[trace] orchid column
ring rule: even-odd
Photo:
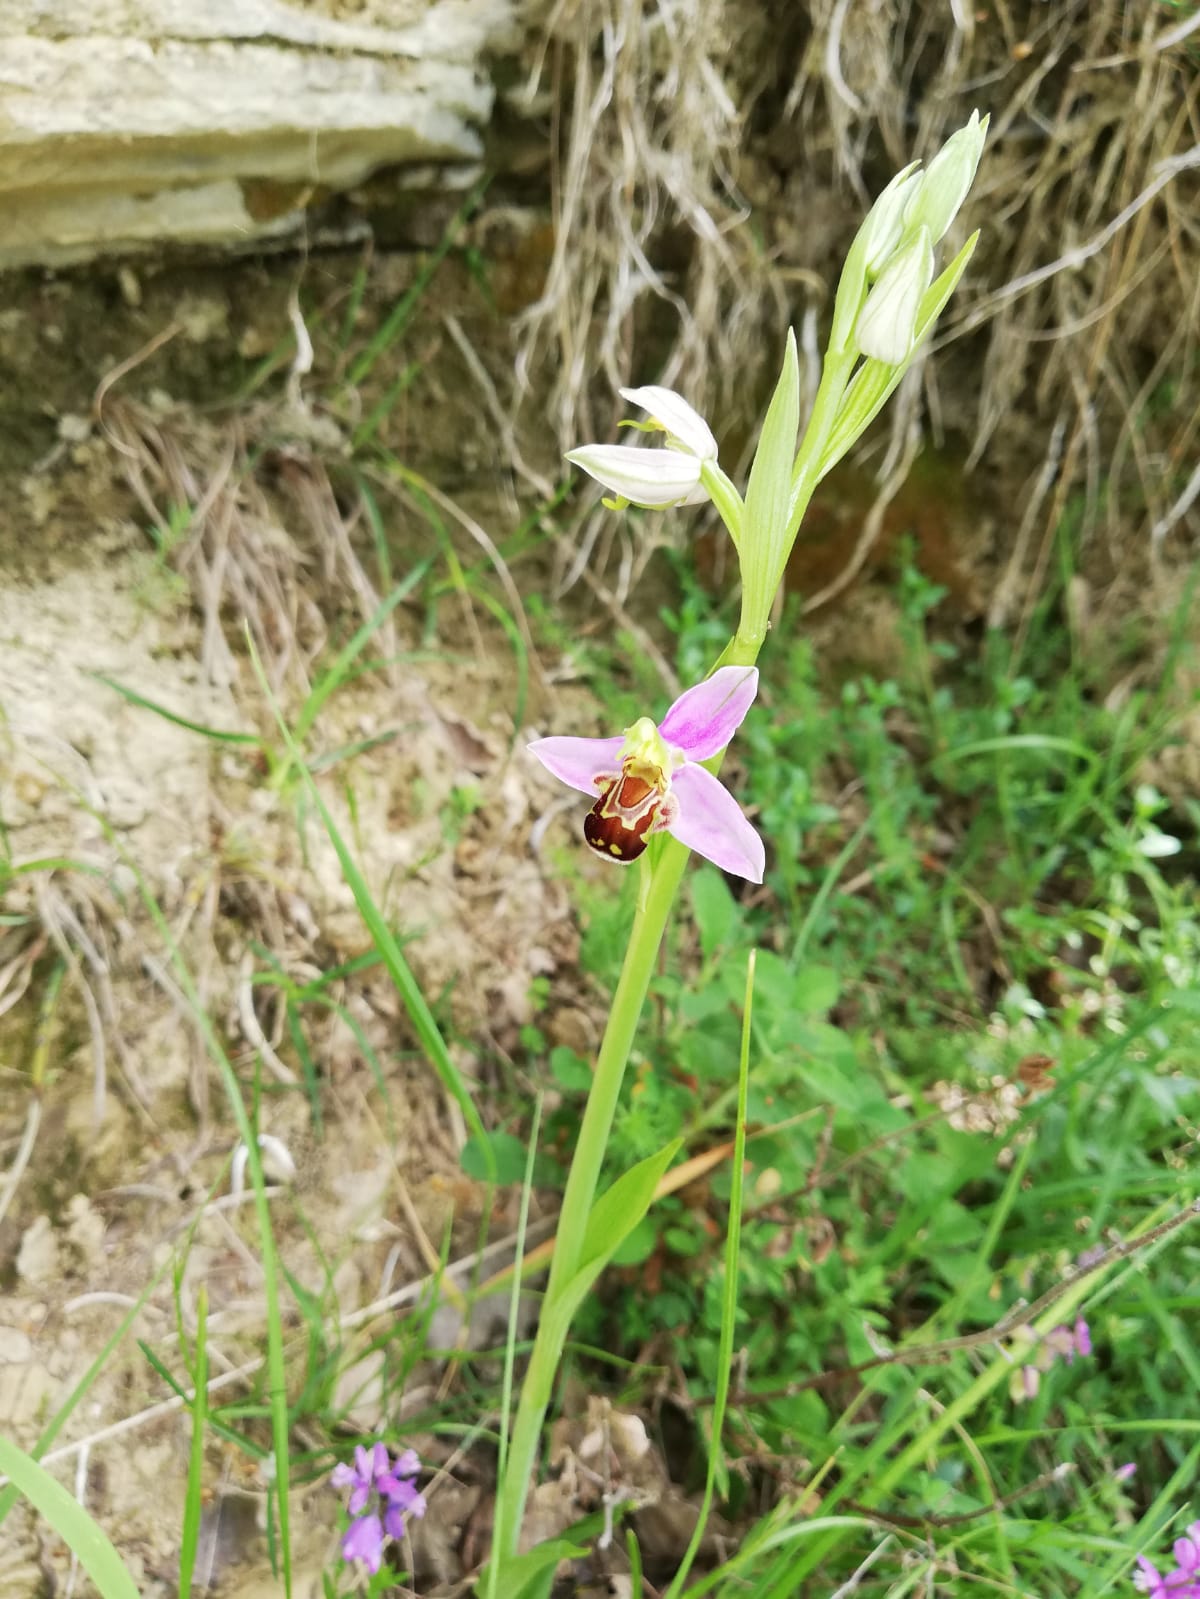
[[[839,282],[821,383],[800,443],[800,385],[795,339],[789,333],[783,368],[767,412],[744,497],[718,464],[718,446],[706,421],[677,393],[655,386],[620,391],[651,419],[634,427],[666,437],[662,447],[589,445],[567,456],[611,491],[614,511],[632,504],[657,509],[713,501],[738,554],[742,591],[739,625],[707,680],[684,693],[659,721],[645,715],[618,736],[596,740],[564,736],[538,740],[530,749],[558,778],[593,800],[582,826],[586,843],[607,861],[636,867],[641,876],[637,907],[564,1194],[550,1276],[498,1493],[494,1556],[476,1591],[497,1595],[500,1572],[513,1570],[525,1501],[535,1470],[540,1433],[572,1317],[599,1273],[651,1204],[655,1186],[677,1151],[674,1145],[618,1178],[598,1201],[596,1193],[614,1112],[654,964],[690,849],[753,883],[763,880],[764,846],[718,775],[725,747],[751,709],[758,688],[757,660],[791,549],[815,486],[866,429],[898,384],[962,276],[977,241],[975,234],[936,278],[935,251],[971,187],[987,127],[976,112],[921,173],[914,163],[881,194],[853,242]]]

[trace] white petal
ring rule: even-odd
[[[909,203],[915,187],[921,180],[915,175],[918,163],[914,162],[898,174],[877,198],[860,231],[866,249],[865,266],[869,277],[877,276],[889,259],[900,239],[903,229],[904,212]]]
[[[644,410],[689,452],[702,460],[716,460],[718,453],[717,443],[706,422],[690,404],[674,391],[660,386],[651,385],[635,388],[621,388],[619,394],[631,404]]]
[[[696,456],[671,449],[640,448],[615,445],[588,445],[568,452],[566,457],[615,494],[635,504],[650,508],[663,508],[689,500],[700,484],[701,462]]]

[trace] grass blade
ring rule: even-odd
[[[395,609],[414,589],[429,569],[431,563],[427,560],[418,564],[398,586],[393,590],[354,634],[337,656],[329,669],[320,679],[301,708],[294,731],[295,743],[301,743],[311,729],[323,706],[342,683],[362,650]]]
[[[192,1411],[192,1432],[180,1556],[179,1595],[184,1599],[191,1591],[201,1524],[202,1506],[201,1502],[205,1428],[207,1417],[207,1295],[205,1287],[201,1284],[197,1297],[197,1322]]]
[[[511,1288],[502,1387],[498,1473],[499,1483],[503,1484],[507,1459],[512,1400],[522,1274],[514,1270]],[[523,1258],[534,1169],[542,1110],[542,1096],[539,1092],[535,1103],[522,1188],[514,1257],[518,1262]],[[486,1599],[496,1599],[501,1563],[493,1557],[487,1565]],[[494,1518],[497,1524],[501,1519],[498,1509]]]
[[[472,1133],[478,1137],[489,1172],[489,1181],[495,1181],[495,1161],[481,1118],[464,1079],[454,1063],[418,981],[404,957],[396,937],[371,894],[370,889],[322,797],[267,682],[250,636],[247,640],[260,686],[268,701],[290,757],[332,843],[364,923],[401,998],[425,1055],[444,1086],[459,1106]]]
[[[257,735],[217,729],[194,721],[174,712],[103,673],[93,672],[86,674],[113,690],[130,704],[149,711],[169,722],[187,731],[193,732],[213,741],[234,745],[259,746],[261,742]]]
[[[734,1336],[736,1325],[741,1221],[743,1196],[749,1067],[756,954],[752,949],[748,957],[741,1037],[734,1155],[732,1163],[729,1220],[725,1251],[723,1297],[712,1430],[705,1487],[699,1515],[684,1557],[663,1599],[678,1599],[702,1540],[713,1501],[718,1470],[721,1464],[721,1438],[732,1373]]]
[[[105,1599],[138,1599],[137,1590],[129,1573],[106,1534],[62,1485],[31,1457],[0,1434],[0,1467],[15,1488],[26,1497],[43,1518],[66,1542]]]

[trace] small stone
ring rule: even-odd
[[[147,817],[147,798],[145,789],[133,780],[125,777],[115,776],[106,779],[103,789],[105,815],[114,829],[128,831],[141,825]]]
[[[47,1215],[39,1215],[24,1233],[18,1254],[16,1266],[18,1277],[31,1284],[38,1285],[48,1284],[59,1275],[59,1250],[50,1219]]]
[[[33,1346],[29,1336],[21,1329],[9,1326],[0,1326],[0,1364],[28,1362],[32,1358]]]
[[[81,414],[67,412],[60,415],[57,425],[58,437],[65,443],[75,445],[84,443],[91,437],[92,424],[89,418]]]
[[[102,1254],[105,1225],[103,1217],[94,1210],[86,1196],[81,1193],[72,1197],[67,1208],[69,1220],[66,1231],[67,1237],[85,1264],[90,1264],[96,1261]]]

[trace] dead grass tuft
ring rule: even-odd
[[[903,0],[856,6],[840,0],[763,7],[754,0],[559,0],[534,81],[549,81],[558,112],[554,252],[544,294],[525,319],[523,371],[553,354],[551,407],[561,443],[610,435],[617,411],[591,388],[599,370],[609,386],[652,379],[677,386],[719,419],[731,461],[774,373],[783,326],[820,320],[839,262],[868,199],[901,164],[930,154],[976,105],[993,113],[988,158],[959,227],[983,226],[983,246],[922,374],[893,408],[880,480],[890,475],[917,423],[925,434],[963,433],[974,467],[997,476],[1003,504],[1018,504],[1011,526],[997,528],[993,624],[1023,624],[1046,576],[1057,533],[1069,516],[1082,569],[1127,604],[1130,579],[1169,597],[1172,546],[1197,527],[1195,359],[1200,303],[1195,257],[1200,21],[1178,5],[1125,6],[1116,0],[930,7]],[[593,575],[609,577],[627,553],[588,527],[582,540]]]

